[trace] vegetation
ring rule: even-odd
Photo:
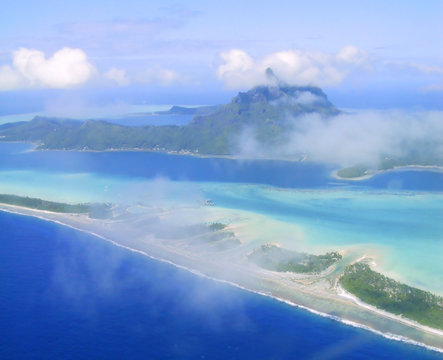
[[[316,255],[301,253],[281,248],[275,245],[267,244],[268,245],[263,245],[248,256],[249,260],[261,267],[269,270],[281,272],[308,273],[320,273],[342,258],[340,254],[336,252],[330,252],[323,255]]]
[[[344,274],[340,279],[340,283],[344,289],[358,297],[363,301],[376,307],[387,311],[416,321],[420,323],[434,328],[443,329],[443,298],[422,290],[403,284],[374,271],[365,263],[357,263],[346,267]]]
[[[367,174],[368,168],[362,165],[356,165],[351,167],[340,169],[337,173],[337,175],[342,178],[356,178],[361,177]]]
[[[233,140],[246,128],[250,128],[259,143],[270,145],[282,142],[289,130],[293,126],[292,119],[302,114],[315,112],[325,116],[337,114],[338,110],[330,103],[321,89],[313,87],[280,86],[260,86],[243,93],[239,93],[229,104],[215,107],[206,107],[195,110],[195,115],[190,124],[185,126],[153,126],[131,127],[114,124],[104,121],[82,121],[65,120],[36,117],[31,121],[0,126],[0,140],[5,141],[30,141],[39,143],[39,149],[78,150],[89,150],[100,151],[107,150],[140,149],[156,151],[189,152],[193,153],[225,155],[237,150]],[[180,107],[174,107],[166,113],[182,114],[194,111]],[[299,97],[308,92],[312,101],[308,103],[298,101]]]
[[[18,196],[16,195],[0,194],[0,203],[24,207],[32,209],[42,210],[59,213],[69,213],[88,214],[92,218],[106,218],[109,214],[110,206],[106,204],[71,204],[48,201],[36,198]]]
[[[217,231],[225,229],[227,225],[222,223],[216,222],[214,223],[212,223],[208,226],[211,231]]]
[[[399,158],[385,157],[378,161],[377,166],[372,166],[361,164],[341,169],[337,173],[338,177],[351,179],[360,177],[365,175],[369,172],[388,170],[398,167],[412,165],[436,166],[443,165],[443,159],[438,157],[427,151],[432,146],[429,144],[424,144],[418,147],[423,150],[421,154],[415,153],[411,153]]]
[[[165,111],[158,111],[154,113],[157,115],[197,115],[195,114],[203,115],[208,114],[217,109],[218,106],[210,106],[190,107],[176,106],[172,106],[169,110]]]

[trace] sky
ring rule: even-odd
[[[4,112],[15,111],[17,103],[39,107],[53,97],[66,98],[66,94],[106,102],[119,101],[137,103],[179,103],[200,104],[225,102],[238,92],[263,83],[265,69],[270,66],[280,79],[292,85],[313,85],[322,87],[334,103],[341,107],[443,109],[443,1],[316,1],[231,1],[216,2],[202,1],[113,1],[109,0],[77,1],[2,1],[0,20],[0,105]]]

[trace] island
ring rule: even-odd
[[[399,315],[430,327],[443,330],[443,297],[438,296],[426,291],[422,290],[403,284],[372,270],[369,265],[363,262],[357,262],[346,267],[344,273],[340,279],[340,284],[345,290],[354,295],[366,303],[391,313]]]
[[[176,204],[172,207],[158,206],[154,204],[141,202],[131,205],[107,204],[108,216],[103,218],[90,217],[88,204],[67,204],[11,195],[5,195],[0,198],[0,210],[30,216],[34,216],[84,231],[124,248],[189,270],[200,275],[283,301],[288,304],[301,307],[330,318],[366,328],[391,337],[395,334],[437,349],[443,349],[443,297],[398,282],[372,270],[364,261],[355,258],[358,254],[343,250],[333,251],[318,255],[305,252],[301,249],[281,247],[278,242],[270,243],[251,235],[257,223],[273,227],[281,226],[280,222],[259,214],[201,204]]]
[[[428,154],[425,156],[405,156],[397,158],[387,157],[382,158],[374,165],[362,164],[358,164],[340,169],[336,173],[337,178],[347,180],[359,180],[368,178],[376,174],[397,169],[408,168],[433,171],[443,171],[443,158],[442,158]],[[423,145],[424,149],[428,145]]]
[[[97,203],[93,204],[89,203],[77,204],[71,204],[44,200],[36,198],[6,194],[0,194],[0,204],[4,204],[22,207],[32,209],[58,213],[86,214],[92,218],[107,218],[110,214],[111,208],[111,204],[101,204]]]
[[[252,130],[257,141],[265,145],[272,145],[281,142],[292,128],[292,119],[311,113],[315,113],[326,118],[339,113],[320,88],[311,86],[288,86],[277,79],[269,68],[268,76],[273,79],[274,84],[255,87],[246,92],[241,92],[226,105],[189,108],[174,106],[170,110],[156,114],[193,114],[194,116],[190,124],[182,126],[169,125],[165,126],[144,126],[134,127],[119,125],[110,122],[99,120],[80,121],[41,117],[37,116],[31,121],[5,124],[0,127],[0,141],[26,141],[38,144],[37,149],[44,150],[71,150],[94,151],[125,150],[141,150],[206,155],[232,155],[238,151],[233,139],[247,128]]]
[[[209,114],[217,109],[219,107],[216,105],[189,107],[173,105],[169,110],[159,111],[154,112],[153,115],[205,115]]]
[[[321,255],[316,255],[297,252],[282,248],[275,244],[265,244],[248,255],[248,259],[264,269],[282,272],[307,273],[318,274],[327,269],[341,259],[342,259],[342,255],[337,252],[331,252]]]
[[[169,110],[152,113],[160,116],[189,115],[194,117],[188,125],[136,126],[125,126],[104,120],[91,120],[81,121],[37,116],[30,121],[11,123],[0,125],[0,141],[22,141],[36,143],[36,150],[118,151],[135,150],[201,156],[241,156],[243,150],[241,137],[247,132],[249,137],[262,149],[272,149],[290,141],[290,134],[303,116],[309,114],[315,114],[325,122],[342,112],[329,101],[327,96],[320,88],[312,86],[291,86],[279,80],[269,67],[266,71],[269,84],[257,86],[245,92],[239,92],[228,104],[196,107],[172,106]],[[414,145],[414,149],[401,155],[384,154],[372,164],[360,163],[339,169],[332,175],[343,180],[358,180],[367,178],[377,173],[402,167],[411,166],[443,169],[443,158],[431,150],[435,144],[422,143]],[[309,160],[309,154],[292,154],[284,155],[265,152],[261,157],[282,160]]]

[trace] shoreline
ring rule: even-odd
[[[0,143],[21,143],[31,145],[35,147],[26,152],[73,152],[86,153],[129,152],[152,153],[164,155],[181,156],[187,156],[192,158],[207,159],[224,159],[242,161],[279,161],[293,163],[311,162],[303,154],[298,158],[259,157],[252,158],[229,154],[201,154],[193,152],[180,150],[181,151],[163,151],[151,149],[133,148],[121,148],[100,150],[82,149],[37,149],[39,143],[23,141],[0,141]],[[343,181],[361,181],[368,180],[378,175],[391,172],[400,171],[425,171],[443,173],[443,166],[439,165],[399,165],[389,169],[380,170],[376,170],[362,176],[350,178],[340,177],[337,173],[341,168],[334,170],[330,173],[330,177],[336,180]],[[332,164],[315,162],[312,161],[313,164],[319,164],[327,166]]]
[[[344,181],[359,181],[368,180],[378,175],[391,172],[399,171],[427,171],[432,172],[443,173],[443,166],[435,165],[400,165],[394,167],[390,169],[380,170],[376,170],[365,175],[357,177],[349,178],[340,177],[337,172],[341,169],[335,170],[331,173],[331,177],[337,180]]]
[[[130,246],[111,239],[97,232],[87,228],[87,224],[83,224],[86,228],[82,228],[69,223],[69,219],[78,218],[86,219],[83,215],[62,214],[58,214],[42,210],[35,210],[16,206],[0,204],[0,211],[6,212],[18,215],[34,217],[44,221],[49,221],[99,238],[119,247],[148,257],[152,259],[166,263],[178,268],[215,281],[228,284],[235,287],[264,296],[272,298],[278,301],[310,312],[351,326],[367,330],[391,340],[401,341],[406,343],[423,347],[443,354],[443,347],[436,346],[429,344],[401,335],[382,331],[368,325],[315,309],[293,301],[290,297],[285,297],[270,291],[263,289],[255,289],[246,285],[225,279],[214,277],[192,268],[161,256],[155,255],[146,251],[139,249]],[[364,303],[352,295],[344,296],[339,291],[336,295],[346,298],[351,301],[360,308],[368,310],[380,316],[388,318],[392,321],[399,322],[425,333],[430,333],[439,337],[443,337],[443,331],[425,326],[408,319],[380,310]],[[266,271],[261,272],[266,275]]]
[[[26,144],[34,146],[27,152],[52,152],[50,151],[59,152],[77,152],[96,153],[119,152],[140,152],[153,153],[165,155],[182,156],[187,156],[195,158],[221,159],[225,159],[243,161],[274,161],[297,162],[303,162],[307,161],[306,156],[300,154],[299,158],[292,158],[264,157],[255,157],[253,158],[230,154],[201,154],[185,150],[173,151],[138,148],[111,148],[102,150],[82,149],[53,149],[45,148],[39,149],[37,148],[41,143],[29,141],[10,141],[12,140],[2,141],[0,136],[0,143],[7,143]]]
[[[181,151],[163,151],[150,149],[132,148],[121,148],[100,150],[84,149],[40,149],[34,148],[29,151],[36,151],[47,152],[51,151],[62,152],[84,152],[88,153],[127,152],[154,153],[163,155],[182,156],[186,156],[194,158],[209,159],[223,159],[243,161],[273,161],[296,162],[303,162],[307,161],[305,157],[297,158],[289,158],[267,157],[246,157],[237,155],[227,154],[202,154],[179,150]],[[17,141],[16,143],[29,143],[25,142]]]
[[[150,149],[140,149],[136,148],[120,149],[91,150],[69,149],[37,149],[37,145],[38,144],[18,141],[15,143],[24,143],[36,146],[28,151],[36,151],[47,152],[51,151],[64,152],[85,152],[96,153],[119,152],[141,152],[152,153],[164,155],[179,156],[187,156],[192,158],[205,159],[223,159],[241,161],[279,161],[291,163],[311,162],[306,157],[302,155],[298,158],[259,157],[244,157],[237,155],[228,154],[224,155],[220,154],[201,154],[185,151],[161,151]],[[334,170],[330,173],[330,177],[336,180],[343,181],[361,181],[368,180],[376,176],[386,173],[398,171],[425,171],[443,173],[443,166],[437,165],[399,165],[390,169],[380,170],[376,170],[365,175],[357,177],[349,178],[340,177],[338,174],[339,169]],[[314,164],[319,164],[327,166],[332,164],[324,163],[312,162]]]
[[[343,297],[352,301],[362,308],[368,309],[372,311],[381,315],[417,328],[424,331],[436,334],[443,337],[443,330],[432,328],[425,325],[420,324],[417,322],[408,318],[403,317],[389,312],[384,310],[379,309],[376,307],[368,304],[364,302],[354,295],[345,290],[339,285],[337,285],[337,291],[338,295]]]

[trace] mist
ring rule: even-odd
[[[443,160],[443,111],[433,111],[409,112],[401,110],[365,110],[363,111],[348,111],[329,118],[324,118],[316,114],[310,114],[300,117],[287,119],[291,130],[273,146],[260,144],[255,137],[255,132],[253,128],[245,128],[240,135],[236,137],[234,142],[237,155],[251,159],[263,157],[282,158],[297,158],[302,157],[312,161],[330,163],[346,166],[361,163],[373,165],[384,157],[390,157],[401,158],[413,155],[429,159]]]

